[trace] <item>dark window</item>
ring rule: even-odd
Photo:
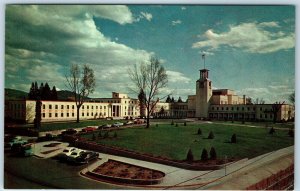
[[[42,113],[43,118],[45,118],[45,113]]]
[[[43,104],[43,109],[45,109],[45,104]]]
[[[64,105],[61,105],[61,109],[64,109]]]
[[[61,115],[62,118],[64,116],[62,112]]]
[[[49,113],[49,118],[53,117],[52,116],[52,113]]]
[[[58,109],[58,105],[55,105],[55,109]]]
[[[52,109],[52,105],[49,105],[49,109]]]
[[[58,113],[55,113],[55,117],[58,117]]]
[[[72,109],[74,109],[74,105],[72,105]]]
[[[69,105],[67,105],[67,109],[69,109]]]

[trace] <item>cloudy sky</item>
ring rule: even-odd
[[[295,79],[295,8],[291,6],[207,6],[179,5],[173,6],[143,5],[79,5],[7,5],[5,23],[5,87],[28,91],[33,81],[42,82],[47,82],[61,90],[66,89],[64,77],[69,68],[70,64],[77,63],[81,65],[88,64],[95,70],[97,89],[90,97],[110,97],[112,91],[127,93],[136,98],[129,89],[131,85],[128,75],[128,68],[132,68],[134,64],[144,63],[151,56],[155,56],[160,59],[168,74],[168,87],[161,91],[162,95],[171,94],[176,100],[180,95],[184,100],[189,95],[195,94],[195,82],[199,77],[199,69],[203,68],[202,52],[206,54],[206,66],[210,71],[210,77],[214,88],[226,88],[236,90],[237,94],[241,95],[245,94],[253,98],[262,98],[268,102],[283,101],[294,91]]]

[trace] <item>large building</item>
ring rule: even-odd
[[[209,70],[203,68],[200,72],[200,77],[196,82],[196,95],[189,95],[186,102],[176,102],[170,103],[162,102],[158,102],[152,114],[154,117],[173,118],[194,118],[216,120],[234,120],[257,121],[272,121],[275,115],[276,122],[277,121],[294,119],[294,106],[287,104],[252,104],[249,99],[244,95],[240,98],[233,90],[225,89],[212,89],[212,82],[209,78]],[[83,104],[79,113],[81,119],[115,118],[136,117],[140,116],[139,105],[138,99],[133,99],[124,94],[113,92],[111,98],[98,98],[90,99]],[[42,101],[41,111],[42,115],[42,122],[53,121],[63,121],[74,120],[77,118],[76,105],[74,101]],[[5,112],[6,117],[14,120],[25,121],[29,123],[33,122],[35,114],[35,101],[30,100],[8,101],[6,105]],[[274,107],[278,107],[278,112],[274,112]]]

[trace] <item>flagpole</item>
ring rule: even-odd
[[[204,70],[205,68],[205,54],[203,52],[202,57],[203,61],[204,59]]]

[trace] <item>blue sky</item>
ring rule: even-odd
[[[54,85],[60,89],[66,89],[64,77],[71,63],[88,64],[95,70],[97,87],[95,92],[89,97],[110,97],[112,91],[127,93],[136,98],[129,89],[132,85],[128,77],[128,68],[132,68],[134,64],[144,63],[151,56],[158,57],[167,71],[169,82],[167,87],[161,91],[161,95],[172,94],[176,100],[180,95],[184,100],[189,95],[195,94],[195,82],[199,77],[199,69],[203,68],[202,52],[206,53],[206,66],[210,71],[210,77],[214,88],[226,88],[236,90],[237,94],[241,95],[245,94],[253,98],[263,98],[266,102],[285,101],[294,90],[295,80],[295,7],[291,6],[207,6],[185,5],[127,5],[112,6],[106,5],[77,6],[63,5],[25,5],[21,6],[10,5],[6,6],[5,44],[5,87],[28,91],[32,81],[47,82],[52,86]]]

